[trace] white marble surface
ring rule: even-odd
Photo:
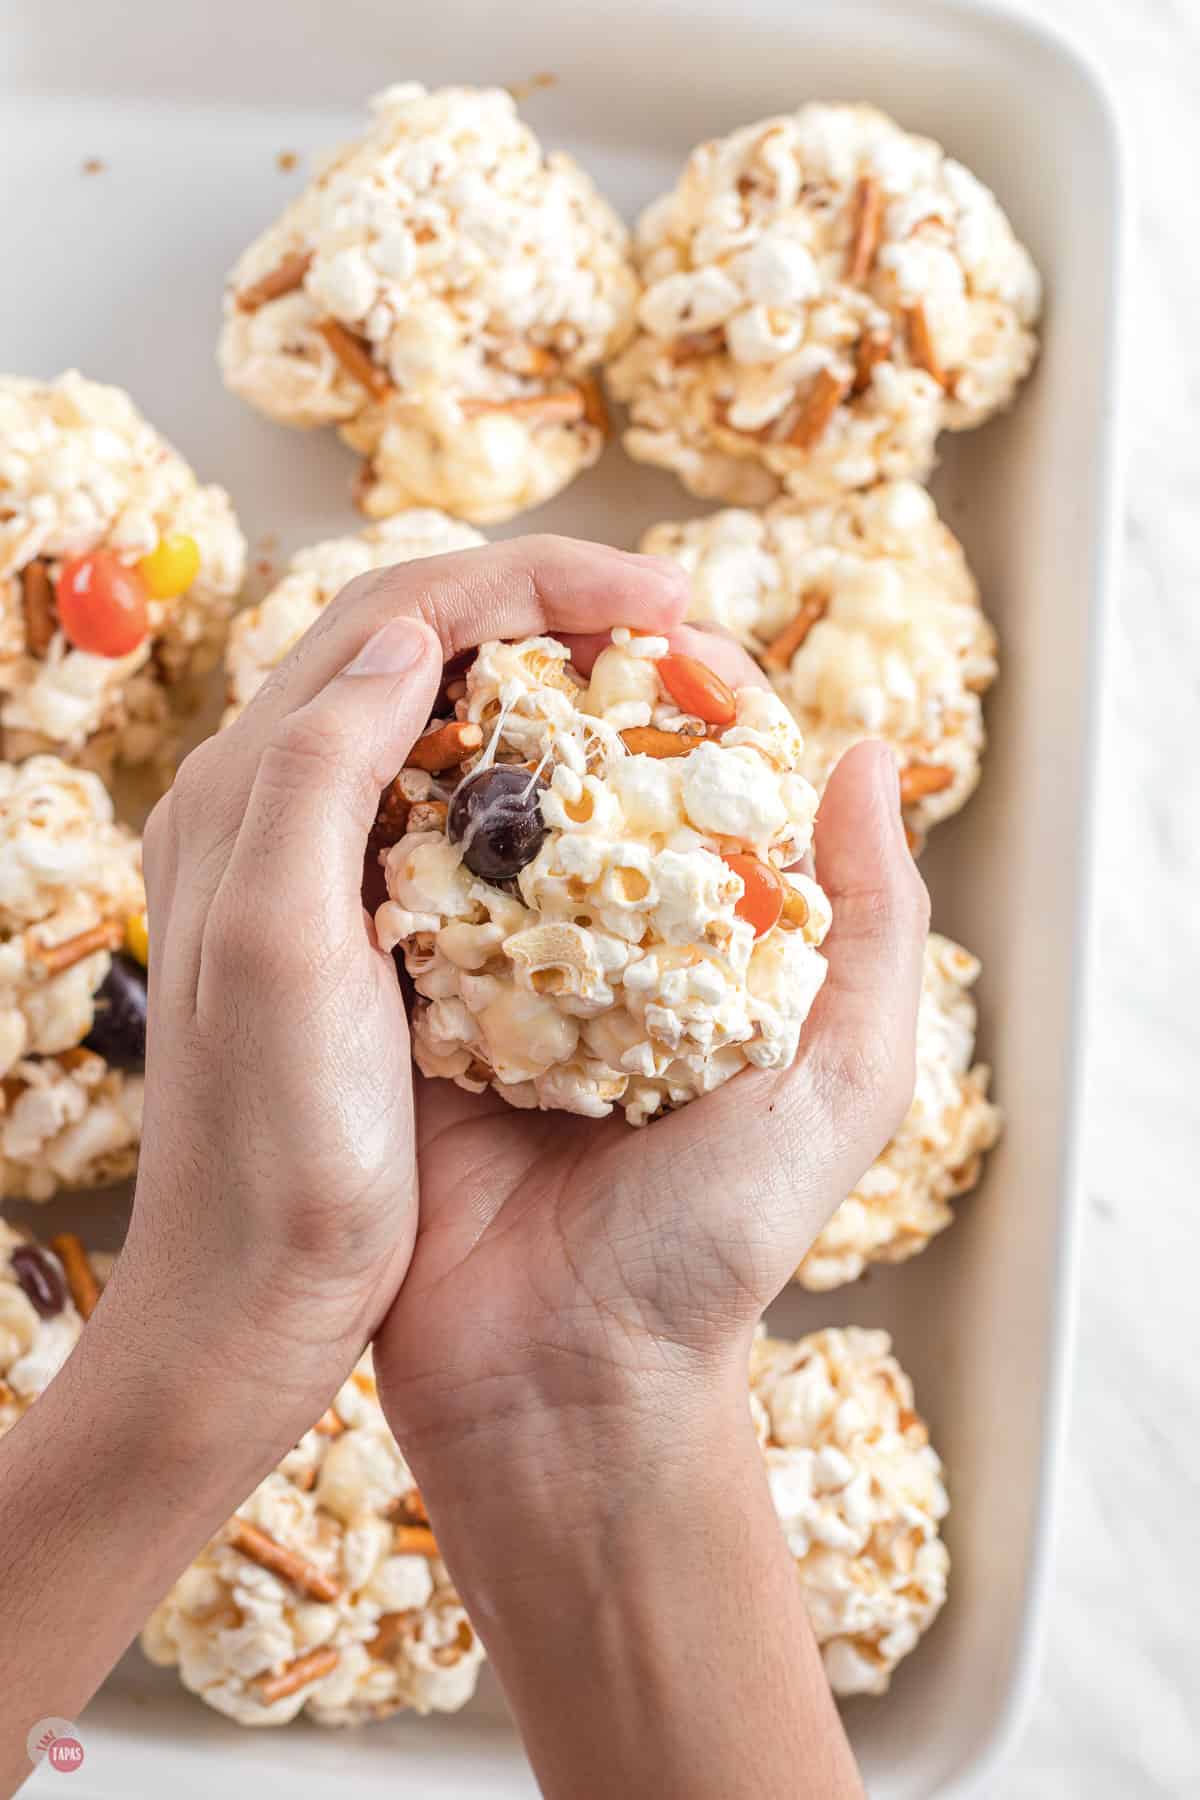
[[[1125,404],[1127,471],[1124,561],[1107,702],[1085,1137],[1086,1203],[1076,1375],[1046,1653],[1033,1720],[1014,1758],[991,1789],[1008,1800],[1129,1800],[1200,1795],[1200,1305],[1196,1290],[1200,1229],[1200,752],[1200,470],[1196,422],[1200,399],[1200,118],[1200,5],[1187,0],[1044,0],[1038,16],[1063,28],[1107,73],[1123,117],[1131,168]]]

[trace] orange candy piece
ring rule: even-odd
[[[785,899],[784,881],[773,865],[747,853],[733,853],[722,858],[743,881],[744,893],[735,906],[735,913],[754,927],[755,937],[761,937],[773,928],[781,916]]]
[[[713,671],[696,659],[681,654],[669,653],[658,660],[655,666],[666,689],[681,711],[711,724],[723,726],[734,723],[736,715],[736,702],[733,690]]]

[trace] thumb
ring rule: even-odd
[[[292,916],[303,916],[307,903],[325,933],[361,928],[360,889],[365,848],[383,788],[405,762],[428,717],[442,674],[442,655],[437,635],[420,620],[399,616],[381,627],[316,695],[275,722],[260,755],[237,840],[220,886],[234,903],[245,907],[266,878],[276,899],[269,911],[276,915],[280,896],[287,895]]]
[[[851,1116],[858,1113],[863,1168],[893,1132],[911,1101],[916,1018],[929,916],[929,898],[904,837],[896,764],[890,751],[882,743],[864,742],[847,753],[838,764],[822,799],[814,841],[816,876],[831,901],[833,924],[823,947],[829,972],[806,1027],[801,1057],[824,1091],[840,1094]]]

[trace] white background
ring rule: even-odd
[[[1036,1715],[1014,1761],[992,1787],[1007,1800],[1139,1800],[1200,1794],[1200,1304],[1195,1285],[1200,1248],[1200,673],[1200,8],[1193,0],[1047,0],[1036,13],[1069,34],[1107,74],[1125,126],[1132,199],[1125,358],[1126,530],[1106,719],[1085,1141],[1086,1204],[1080,1322],[1067,1466],[1047,1645]]]

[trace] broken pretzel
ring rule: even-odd
[[[883,202],[882,188],[874,175],[865,175],[857,181],[854,194],[855,223],[846,270],[846,280],[853,284],[860,284],[871,270],[878,247],[882,222]]]
[[[661,759],[682,757],[705,742],[706,738],[683,732],[672,732],[648,726],[644,727],[630,727],[621,731],[620,736],[631,754],[644,754]]]
[[[944,390],[950,386],[949,377],[938,355],[923,302],[906,309],[905,316],[910,352],[913,362],[926,371]]]
[[[275,268],[236,295],[236,305],[241,312],[253,312],[272,301],[298,289],[301,285],[313,259],[311,252],[296,251],[286,255]]]
[[[828,611],[829,596],[822,593],[811,593],[804,596],[797,614],[765,648],[761,660],[764,668],[786,668],[795,653],[805,641],[812,628]]]
[[[847,377],[837,375],[827,366],[818,371],[806,394],[798,415],[787,437],[787,442],[797,449],[810,449],[824,433],[838,407],[850,391],[851,382]]]
[[[409,754],[406,766],[433,773],[460,765],[465,757],[482,745],[483,735],[480,725],[469,721],[450,720],[427,731],[417,740]]]
[[[341,1588],[335,1579],[295,1552],[282,1545],[249,1521],[236,1517],[231,1523],[229,1541],[234,1549],[311,1598],[323,1602],[331,1602],[339,1597]]]
[[[296,1693],[302,1688],[326,1676],[338,1665],[339,1651],[329,1646],[324,1646],[308,1652],[287,1663],[277,1672],[256,1677],[253,1686],[261,1702],[266,1706]]]
[[[31,961],[36,960],[48,976],[60,974],[84,959],[102,950],[113,951],[119,949],[124,941],[124,927],[119,921],[103,920],[59,944],[48,945],[26,938],[26,955]]]
[[[61,1263],[74,1304],[81,1317],[86,1320],[92,1315],[100,1297],[100,1285],[92,1268],[85,1248],[80,1238],[74,1233],[64,1232],[50,1238],[49,1246]]]
[[[383,400],[391,393],[392,387],[388,376],[373,360],[367,342],[330,317],[318,322],[316,328],[346,373],[368,391],[375,400]]]
[[[953,770],[943,765],[912,763],[902,770],[900,776],[900,796],[902,805],[910,805],[922,798],[943,791],[952,785],[954,778]]]
[[[44,658],[56,633],[57,623],[53,590],[46,562],[36,558],[22,570],[20,578],[26,643],[29,654],[38,659]]]

